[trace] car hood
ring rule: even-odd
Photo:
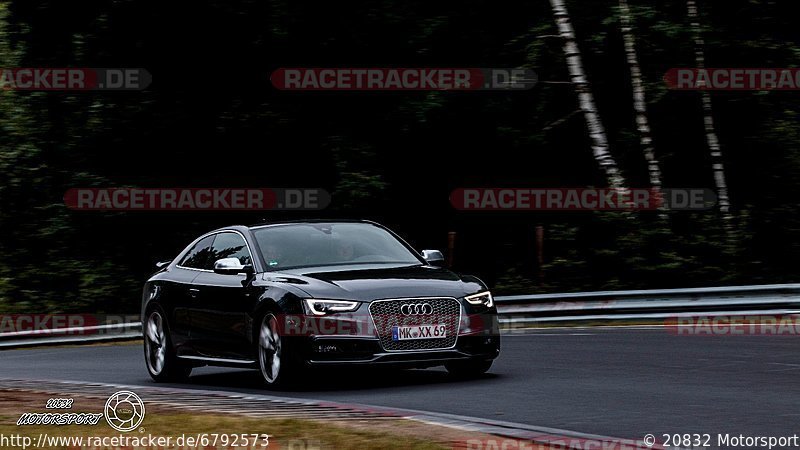
[[[354,268],[350,266],[336,266],[332,267],[295,269],[279,272],[270,272],[263,274],[263,280],[271,283],[290,284],[302,290],[314,298],[348,299],[368,302],[374,300],[392,298],[438,297],[461,297],[479,292],[486,289],[485,285],[477,278],[469,276],[461,276],[445,269],[427,266],[406,266],[400,267],[370,266]]]

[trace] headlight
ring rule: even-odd
[[[348,312],[355,311],[360,306],[359,302],[352,301],[334,300],[306,299],[304,301],[304,306],[307,314],[317,315],[317,316],[341,312]]]
[[[465,300],[469,303],[473,305],[483,305],[490,308],[494,306],[494,301],[490,291],[485,292],[465,297]]]

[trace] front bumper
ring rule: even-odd
[[[433,367],[457,360],[491,360],[499,357],[500,347],[499,325],[495,314],[485,316],[480,329],[461,329],[453,347],[445,349],[387,351],[377,336],[360,336],[318,335],[292,339],[292,354],[296,355],[306,366],[319,367],[325,366],[388,365],[415,368]]]
[[[433,367],[460,360],[492,360],[498,357],[500,349],[499,323],[496,307],[475,306],[455,299],[433,297],[429,299],[380,300],[369,304],[365,304],[357,311],[316,317],[305,315],[286,317],[286,346],[284,354],[304,365],[314,367],[341,366],[388,365],[415,368]],[[441,346],[438,339],[424,339],[417,341],[406,341],[408,345],[396,345],[396,326],[429,325],[433,323],[447,325],[448,337],[452,332],[455,338],[441,338]],[[398,304],[423,301],[433,303],[434,311],[429,315],[402,314],[397,308]]]
[[[455,347],[451,349],[441,350],[429,350],[394,352],[386,352],[380,346],[378,339],[347,339],[325,338],[313,339],[308,344],[309,348],[305,360],[306,364],[312,366],[359,365],[368,364],[391,365],[414,367],[430,367],[440,365],[450,361],[475,359],[486,360],[494,359],[499,355],[500,347],[500,336],[460,336]]]

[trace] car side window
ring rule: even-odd
[[[202,239],[185,255],[178,265],[182,267],[197,269],[205,269],[210,255],[212,251],[212,245],[215,236],[212,235]]]
[[[252,264],[252,258],[245,241],[242,236],[236,233],[219,233],[213,243],[211,252],[207,264],[207,270],[213,270],[213,265],[217,260],[227,258],[237,258],[241,264],[246,265]]]

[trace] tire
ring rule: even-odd
[[[467,361],[456,361],[445,364],[445,368],[450,374],[452,376],[459,378],[473,378],[478,377],[486,373],[491,367],[493,363],[493,360],[469,360]]]
[[[286,339],[281,335],[278,321],[274,313],[267,313],[260,322],[257,341],[258,348],[257,352],[259,368],[263,381],[267,387],[272,388],[289,386],[291,381],[295,381],[299,371],[297,364],[286,354]]]
[[[153,380],[157,382],[165,382],[186,381],[191,373],[192,367],[180,361],[177,357],[173,347],[168,325],[162,309],[158,307],[154,307],[148,312],[143,331],[145,360],[148,372]]]

